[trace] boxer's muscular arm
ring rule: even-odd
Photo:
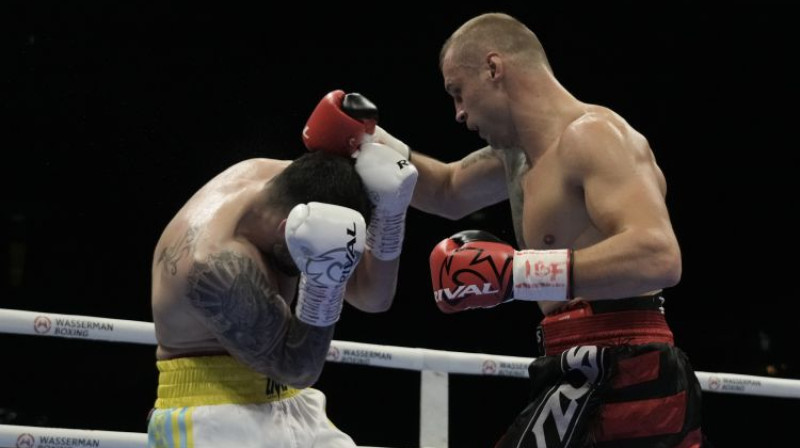
[[[418,171],[418,175],[411,202],[411,206],[423,211],[455,220],[487,206],[500,202],[508,197],[503,162],[489,146],[468,155],[460,161],[449,163],[444,163],[418,152],[413,152],[411,162]],[[396,288],[399,264],[399,259],[383,261],[367,255],[361,261],[348,285],[346,296],[349,303],[362,311],[375,312],[385,311],[391,306]]]
[[[681,278],[681,255],[665,203],[665,181],[645,138],[619,120],[588,117],[572,125],[562,137],[560,152],[570,172],[583,189],[587,211],[593,224],[606,238],[588,247],[575,251],[573,273],[574,295],[590,300],[595,299],[628,297],[675,285]]]
[[[187,296],[197,316],[216,336],[229,353],[255,370],[264,374],[277,381],[298,388],[307,387],[315,382],[322,370],[335,326],[318,327],[303,323],[293,314],[285,299],[280,294],[256,261],[235,248],[229,248],[194,263],[188,278],[189,289]]]
[[[487,146],[471,153],[459,161],[445,163],[415,151],[411,154],[411,161],[419,171],[418,179],[411,206],[425,212],[456,220],[482,208],[495,204],[508,198],[503,162],[491,147]]]
[[[413,152],[411,162],[418,171],[418,175],[411,202],[411,206],[423,211],[451,219],[459,219],[477,210],[497,203],[508,198],[503,162],[491,147],[487,146],[468,155],[460,161],[444,163],[419,152]],[[397,281],[399,260],[382,261],[369,256],[364,256],[348,285],[346,298],[350,304],[364,311],[374,312],[383,311],[389,308],[392,302]]]

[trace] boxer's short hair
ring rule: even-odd
[[[288,213],[295,205],[314,201],[332,204],[350,208],[360,212],[368,225],[371,217],[372,204],[362,180],[355,169],[355,158],[315,151],[305,153],[293,161],[272,180],[268,201],[275,206],[279,207]]]

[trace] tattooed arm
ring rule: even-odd
[[[277,381],[298,388],[308,387],[316,382],[323,368],[335,326],[317,327],[303,323],[296,318],[287,303],[267,276],[261,263],[248,256],[245,251],[226,250],[212,255],[202,262],[195,262],[188,277],[188,298],[204,323],[216,336],[230,354],[247,365]]]
[[[470,213],[508,198],[503,162],[495,149],[487,146],[469,154],[460,161],[445,163],[415,151],[410,159],[419,173],[411,205],[419,210],[451,219],[459,219]]]

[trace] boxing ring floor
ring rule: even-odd
[[[404,370],[419,373],[419,442],[417,446],[427,448],[449,448],[448,429],[451,423],[449,404],[451,375],[468,376],[528,378],[527,366],[534,358],[478,353],[457,352],[333,340],[326,360],[331,363]],[[153,323],[77,315],[5,309],[0,309],[0,333],[148,345],[154,346],[156,342]],[[0,447],[21,448],[69,447],[138,448],[146,447],[147,437],[145,433],[108,431],[85,428],[57,428],[38,426],[0,425]],[[800,380],[717,372],[696,371],[704,393],[800,399]],[[386,406],[381,412],[392,412],[392,406]],[[351,434],[357,441],[359,434]],[[75,397],[63,397],[69,401]],[[492,412],[483,408],[480,412]],[[525,383],[522,390],[528,390]],[[121,391],[108,391],[117,394]],[[475,403],[477,409],[481,403]]]

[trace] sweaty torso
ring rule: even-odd
[[[505,165],[513,224],[519,249],[549,249],[572,248],[576,250],[593,245],[606,237],[592,223],[584,198],[582,186],[567,175],[569,161],[560,154],[560,139],[556,139],[551,146],[542,150],[540,157],[531,163],[521,150],[503,150],[498,153]],[[598,107],[590,107],[588,111],[615,121],[626,133],[630,133],[630,145],[626,145],[626,150],[650,153],[650,149],[643,138],[620,118],[606,109]],[[564,302],[539,301],[540,308],[546,315],[562,306]],[[643,159],[652,161],[652,169],[658,183],[665,189],[665,182],[652,157],[643,154]]]
[[[240,253],[253,259],[255,265],[265,273],[272,284],[281,291],[281,297],[292,299],[296,281],[279,275],[265,264],[259,251],[237,233],[237,227],[246,208],[262,190],[265,183],[284,168],[288,162],[263,159],[252,159],[237,164],[215,177],[194,194],[166,226],[155,249],[152,270],[152,301],[153,319],[158,341],[157,358],[162,359],[193,355],[220,354],[227,352],[214,336],[197,318],[187,297],[187,279],[194,260],[205,257],[234,242]]]

